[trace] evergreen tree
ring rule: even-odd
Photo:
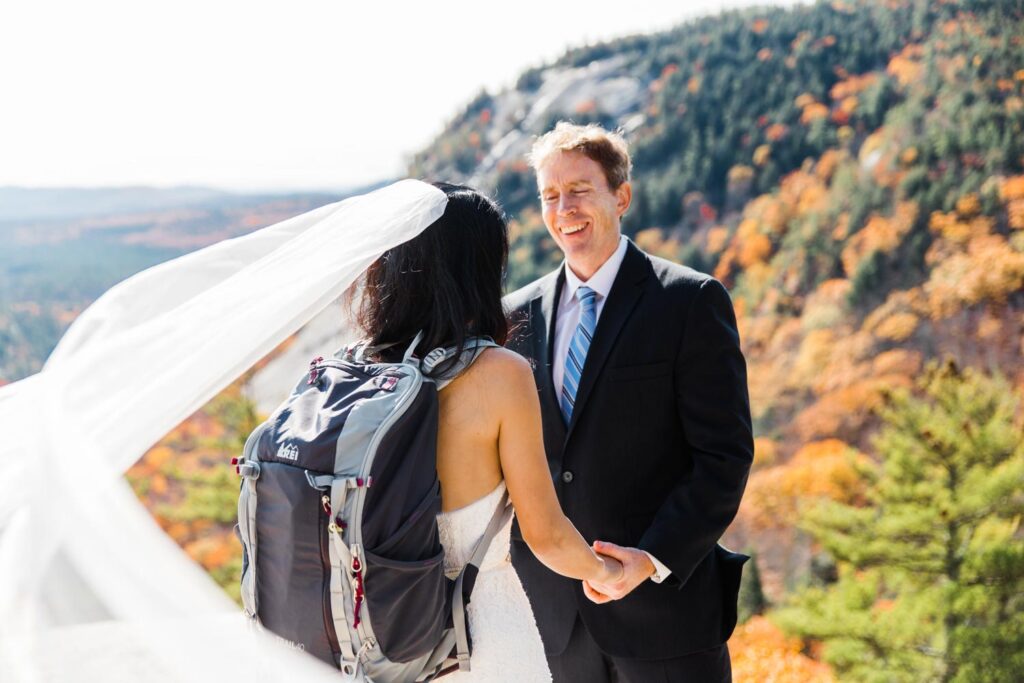
[[[831,586],[808,588],[776,616],[780,624],[801,636],[824,640],[826,658],[847,681],[1018,681],[1024,668],[1024,542],[1019,525],[1024,508],[1024,442],[1018,398],[1004,381],[949,364],[930,367],[918,385],[922,395],[894,392],[882,412],[883,427],[876,443],[882,464],[862,471],[868,483],[868,505],[859,508],[832,502],[818,504],[806,512],[803,526],[838,562],[839,580]]]

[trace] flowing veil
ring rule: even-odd
[[[73,322],[40,373],[0,389],[0,680],[7,682],[65,680],[141,681],[264,680],[337,681],[340,673],[252,628],[221,589],[166,536],[131,491],[122,474],[152,445],[339,296],[382,252],[415,236],[444,213],[445,193],[425,183],[406,179],[377,191],[320,208],[239,238],[227,240],[141,272],[110,289]]]

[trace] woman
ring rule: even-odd
[[[538,558],[553,571],[569,577],[603,584],[617,580],[623,569],[617,561],[596,554],[562,512],[557,500],[542,443],[540,408],[532,371],[525,358],[505,349],[488,348],[465,372],[440,391],[437,469],[441,483],[443,513],[437,518],[446,555],[446,571],[452,577],[460,572],[507,487],[523,537]],[[421,329],[425,336],[416,351],[420,357],[439,345],[463,348],[469,337],[486,336],[504,344],[508,331],[501,305],[502,283],[508,251],[507,226],[499,209],[489,200],[468,187],[438,183],[448,200],[443,216],[415,238],[387,251],[367,272],[357,317],[372,346],[404,350]],[[469,627],[473,642],[472,673],[458,673],[446,681],[538,681],[550,679],[542,645],[527,598],[508,558],[510,522],[494,539],[482,565],[469,609]],[[384,351],[381,360],[395,360]]]

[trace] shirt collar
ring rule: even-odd
[[[565,287],[567,294],[574,297],[578,288],[585,285],[596,292],[601,298],[607,298],[624,258],[628,243],[625,236],[620,235],[619,243],[616,250],[587,281],[581,280],[566,263],[564,270],[566,275]]]

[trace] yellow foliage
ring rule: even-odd
[[[912,164],[917,160],[919,153],[916,147],[910,147],[900,152],[900,162],[903,164],[908,166]]]
[[[687,84],[687,89],[689,93],[694,94],[698,93],[701,88],[701,78],[697,76],[692,76],[689,80]]]
[[[728,170],[727,179],[732,182],[750,180],[754,177],[754,173],[753,169],[745,165],[735,165]]]
[[[754,467],[761,467],[775,464],[778,456],[778,446],[776,440],[766,437],[756,437],[754,440]]]
[[[708,231],[706,249],[711,254],[718,254],[725,246],[729,236],[727,228],[723,226],[715,226]]]
[[[825,328],[812,330],[804,337],[797,354],[794,364],[794,379],[805,385],[813,380],[823,368],[830,363],[832,346],[835,336],[831,329]]]
[[[762,683],[832,683],[836,680],[829,667],[802,654],[802,644],[799,639],[787,637],[764,616],[755,616],[736,628],[729,645],[734,679],[739,682]]]
[[[795,98],[794,102],[795,106],[802,109],[816,102],[816,98],[812,94],[805,92]]]
[[[757,166],[762,166],[769,158],[771,151],[770,145],[764,144],[756,148],[753,154],[752,161]]]

